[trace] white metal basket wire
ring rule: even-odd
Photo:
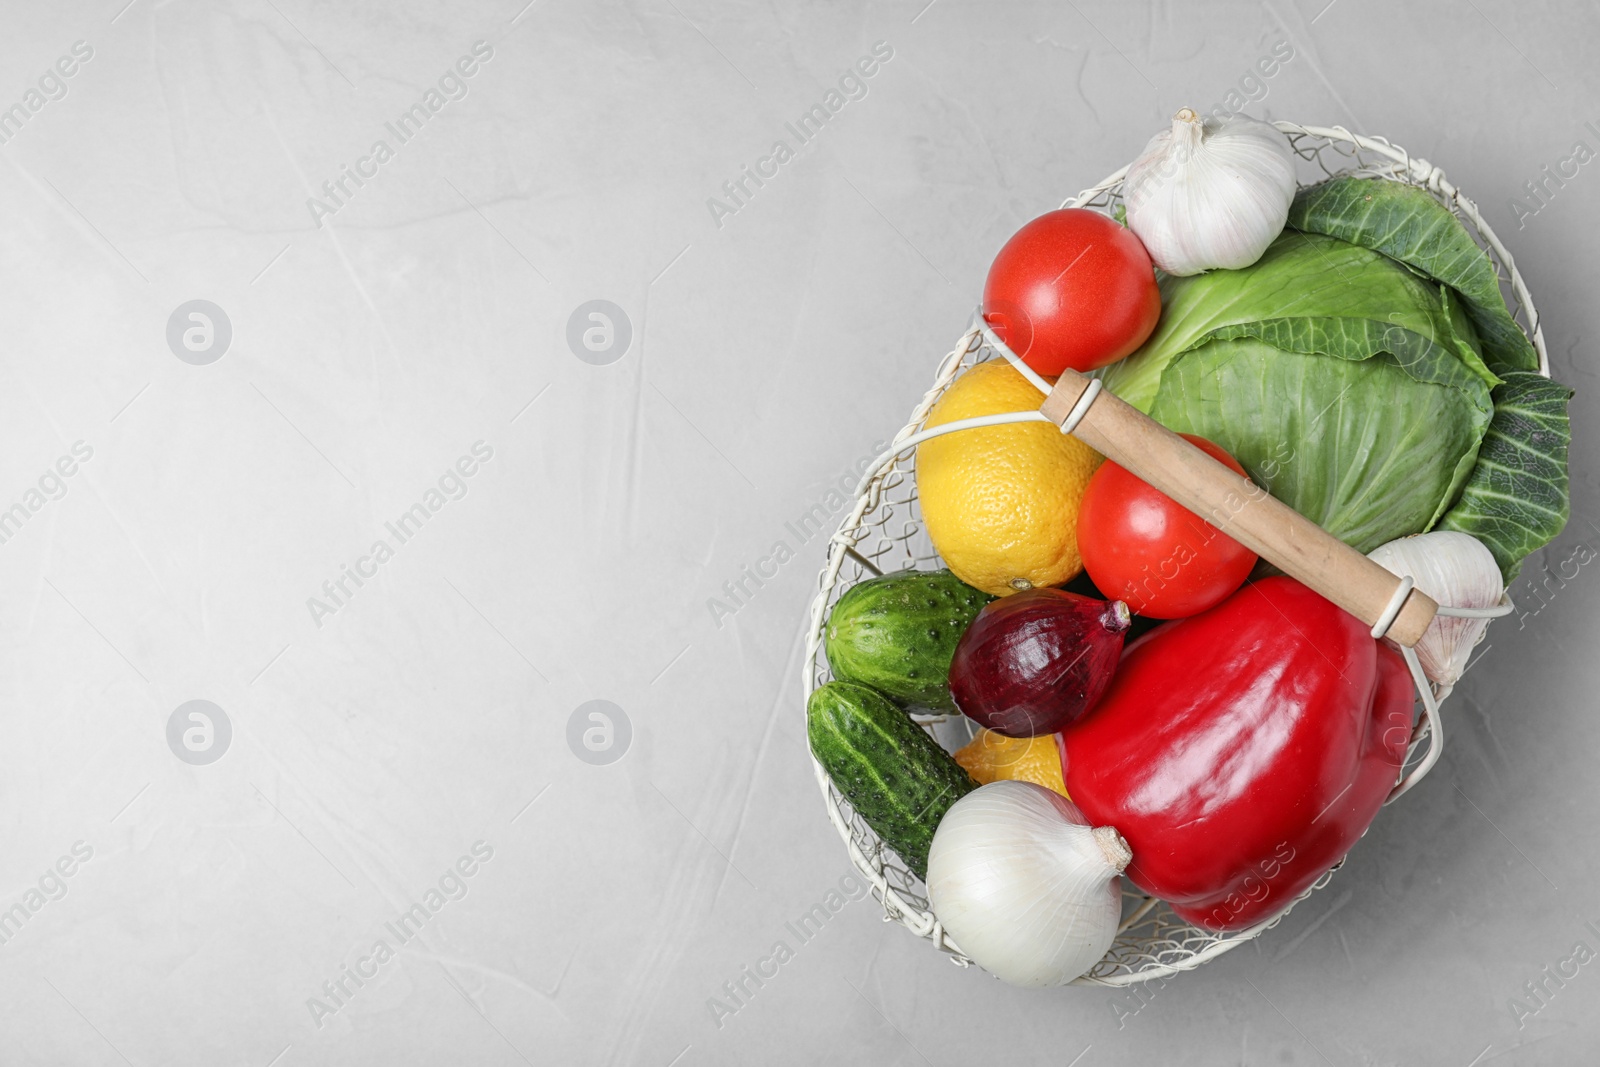
[[[932,569],[941,564],[922,527],[915,480],[915,440],[934,405],[960,372],[987,359],[1008,356],[979,322],[970,327],[938,367],[933,382],[886,453],[861,482],[853,506],[830,541],[828,555],[810,611],[804,681],[805,698],[831,677],[822,649],[825,622],[832,607],[846,590],[864,578],[907,568]],[[1537,349],[1540,373],[1549,376],[1547,349],[1531,297],[1511,257],[1472,202],[1454,187],[1439,168],[1382,138],[1354,134],[1342,127],[1305,126],[1283,121],[1275,123],[1301,162],[1302,185],[1345,174],[1404,182],[1424,188],[1465,223],[1494,262],[1514,316]],[[1187,971],[1254,938],[1278,924],[1295,904],[1328,883],[1343,859],[1271,919],[1241,931],[1215,934],[1179,920],[1167,905],[1124,882],[1123,915],[1114,944],[1105,957],[1072,984],[1123,987]],[[836,790],[820,765],[812,762],[830,820],[844,841],[850,858],[884,906],[884,920],[897,922],[935,945],[961,967],[972,965],[932,913],[923,886]],[[1439,758],[1444,738],[1437,704],[1449,691],[1425,684],[1413,652],[1406,657],[1419,686],[1420,711],[1409,752],[1390,802],[1415,784]],[[1112,215],[1119,206],[1125,168],[1062,203]],[[916,720],[947,748],[964,742],[973,724],[958,715],[918,715]],[[1511,611],[1508,599],[1494,614]]]

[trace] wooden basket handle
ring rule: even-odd
[[[1438,605],[1430,597],[1354,549],[1167,428],[1102,388],[1098,382],[1070,369],[1063,372],[1039,409],[1048,419],[1166,495],[1203,518],[1276,567],[1374,628],[1374,637],[1386,636],[1404,646],[1415,646],[1434,617]]]

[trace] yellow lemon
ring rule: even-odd
[[[982,728],[970,743],[955,753],[954,758],[980,785],[1002,780],[1021,780],[1044,786],[1066,797],[1060,752],[1057,734],[1040,735],[1030,738],[1011,738]]]
[[[1076,540],[1077,513],[1088,480],[1104,457],[1048,423],[1034,422],[962,430],[923,442],[917,450],[917,485],[925,527],[934,546],[954,574],[968,584],[998,597],[1029,588],[1055,586],[1069,581],[1083,569]],[[936,404],[927,421],[928,428],[982,415],[1037,410],[1044,397],[1004,359],[981,362],[959,376]]]

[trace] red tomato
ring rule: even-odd
[[[1160,315],[1160,298],[1151,259],[1137,236],[1110,218],[1088,209],[1063,209],[1047,213],[1026,224],[1002,248],[990,268],[984,290],[983,317],[1004,343],[1041,375],[1059,375],[1065,367],[1086,372],[1125,357],[1138,348],[1152,332]]]
[[[1087,573],[1105,597],[1125,601],[1135,613],[1151,618],[1174,619],[1196,614],[1224,600],[1242,584],[1257,562],[1257,556],[1204,520],[1113,462],[1105,461],[1090,479],[1080,504],[1076,539]],[[1217,444],[1196,435],[1180,435],[1241,475],[1247,474],[1241,465]]]

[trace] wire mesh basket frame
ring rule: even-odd
[[[832,537],[809,613],[803,681],[805,699],[830,676],[820,648],[828,610],[849,585],[887,569],[935,564],[938,558],[922,531],[916,498],[913,449],[870,472],[859,487],[854,504]],[[1282,121],[1273,124],[1287,139],[1297,158],[1320,169],[1324,177],[1351,175],[1403,182],[1424,188],[1465,223],[1495,265],[1514,317],[1536,348],[1541,375],[1549,376],[1548,354],[1536,308],[1512,257],[1471,200],[1450,183],[1439,168],[1380,137],[1357,135],[1341,126],[1309,126]],[[1217,935],[1179,920],[1166,905],[1123,882],[1124,912],[1112,949],[1089,972],[1071,984],[1120,988],[1188,971],[1254,938],[1277,925],[1298,902],[1327,884],[1343,859],[1273,917],[1243,931]],[[851,808],[813,757],[813,768],[830,821],[845,843],[850,859],[884,907],[884,921],[897,922],[933,944],[962,967],[973,965],[931,911],[912,874]],[[932,383],[892,442],[891,449],[921,430],[933,406],[964,367],[982,360],[989,349],[979,328],[974,325],[940,363]],[[1126,166],[1061,204],[1112,214],[1118,204]],[[961,716],[918,715],[917,719],[931,734],[938,723]],[[1421,721],[1406,761],[1413,760],[1427,734]],[[1428,763],[1438,758],[1443,736],[1429,738]],[[1440,699],[1449,692],[1435,686],[1431,695]]]

